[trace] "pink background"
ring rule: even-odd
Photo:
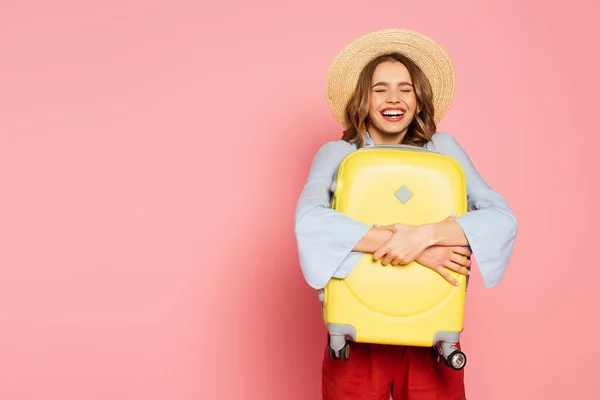
[[[325,337],[316,293],[305,284],[300,273],[293,233],[293,212],[314,153],[321,144],[341,137],[324,99],[325,76],[330,63],[342,46],[370,31],[398,26],[426,33],[444,46],[457,68],[457,93],[451,110],[439,128],[458,138],[488,182],[505,195],[521,222],[515,254],[504,281],[494,290],[485,289],[477,272],[470,284],[463,344],[469,358],[467,377],[469,399],[597,399],[600,272],[597,254],[599,142],[596,124],[598,98],[597,21],[591,1],[543,2],[420,1],[368,6],[366,1],[245,2],[119,1],[0,1],[0,396],[0,400],[143,399],[319,399],[320,366]]]

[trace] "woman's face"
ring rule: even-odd
[[[407,132],[408,128],[414,117],[417,110],[417,100],[409,71],[401,62],[385,61],[377,66],[372,77],[370,99],[369,121],[368,132],[375,142],[386,143],[399,143]]]

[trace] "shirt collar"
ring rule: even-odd
[[[365,146],[373,146],[374,144],[374,143],[370,136],[368,132],[366,132],[365,135]]]
[[[364,146],[374,146],[375,144],[370,136],[368,132],[366,132],[365,135],[365,142]],[[430,149],[428,150],[436,151],[434,146],[433,148],[431,147],[435,145],[433,143],[430,139],[426,145],[425,148]]]

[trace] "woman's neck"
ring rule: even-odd
[[[370,128],[367,133],[375,145],[390,144],[400,144],[403,140],[406,135],[407,130],[397,133],[391,134],[379,132],[377,129]]]

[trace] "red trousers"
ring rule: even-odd
[[[433,348],[377,345],[360,343],[351,343],[349,359],[345,361],[329,359],[327,346],[325,350],[322,373],[322,384],[323,400],[389,400],[391,393],[393,400],[465,400],[464,370],[456,371],[445,366],[442,361],[438,361]]]

